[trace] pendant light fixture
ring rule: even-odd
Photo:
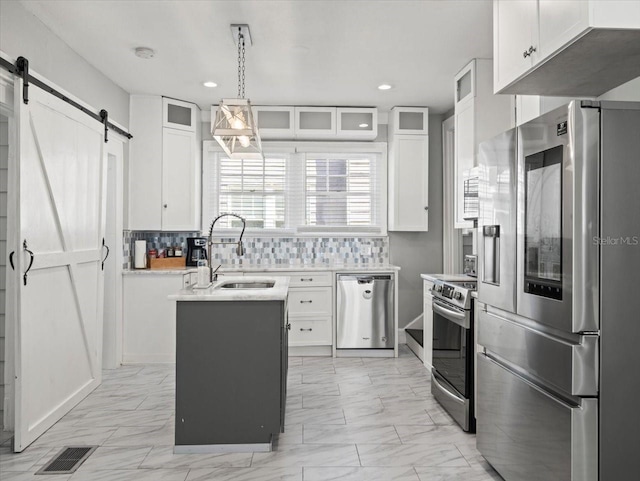
[[[212,135],[231,159],[263,159],[263,155],[260,137],[257,125],[254,118],[250,102],[245,96],[245,43],[247,39],[251,45],[251,39],[248,25],[230,25],[235,41],[237,37],[238,55],[238,99],[222,99],[214,116],[212,108]]]

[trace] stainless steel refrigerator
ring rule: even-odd
[[[602,481],[632,479],[640,472],[640,295],[634,279],[640,268],[640,103],[580,101],[574,101],[480,145],[480,195],[478,290],[479,305],[478,342],[484,349],[478,355],[477,448],[506,480]]]

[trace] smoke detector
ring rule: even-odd
[[[154,57],[156,52],[152,49],[147,47],[136,47],[134,53],[135,51],[135,55],[141,58],[146,59],[150,59]]]

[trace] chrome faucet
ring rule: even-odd
[[[228,242],[213,242],[212,236],[215,223],[221,218],[227,216],[236,217],[242,221],[242,230],[239,238],[237,242],[236,253],[239,257],[244,255],[244,248],[242,243],[242,239],[246,226],[246,221],[242,216],[232,213],[222,213],[213,220],[210,226],[207,245],[207,258],[209,270],[210,283],[217,279],[217,271],[221,265],[220,265],[214,270],[211,263],[212,255],[212,245],[225,245],[230,243]]]

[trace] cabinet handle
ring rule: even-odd
[[[313,281],[313,278],[300,278],[301,283],[302,282],[309,281],[309,282]]]
[[[306,303],[310,303],[309,304],[313,302],[312,300],[300,300],[301,305],[302,304]]]
[[[429,207],[427,206],[425,206],[424,209],[426,211],[428,211]]]
[[[524,51],[523,53],[523,57],[526,58],[529,56],[531,56],[534,51],[535,53],[537,49],[535,47],[531,46],[530,45],[529,49]]]
[[[164,204],[163,207],[166,209],[168,206],[168,204]]]
[[[289,322],[286,326],[287,331],[288,330],[291,330],[291,325]]]
[[[309,332],[312,331],[312,328],[300,328],[300,331],[305,331]]]

